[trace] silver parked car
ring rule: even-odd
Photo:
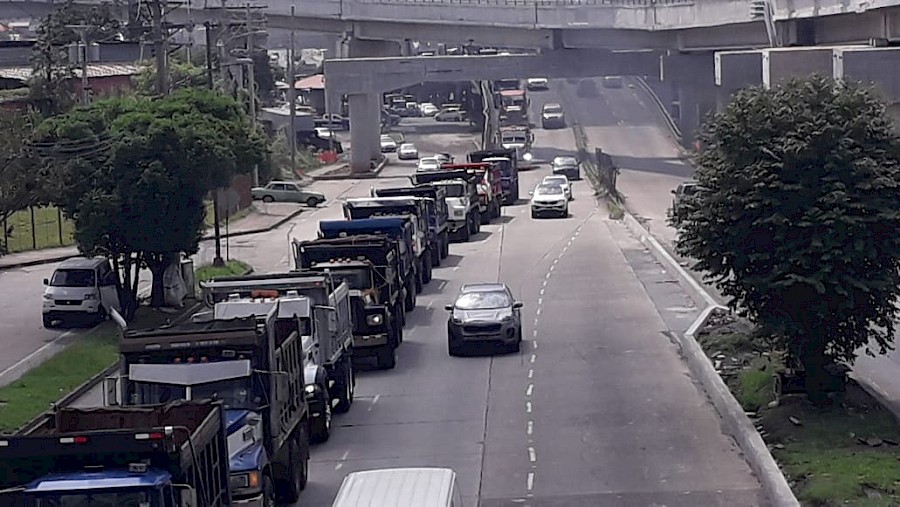
[[[415,145],[411,143],[404,143],[399,146],[398,152],[398,158],[401,160],[414,160],[418,158],[418,151]]]
[[[451,356],[460,355],[466,345],[482,342],[486,342],[501,345],[514,352],[519,352],[522,339],[521,309],[524,304],[515,300],[508,286],[502,283],[464,284],[454,303],[444,307],[450,314],[448,320],[448,349]]]
[[[294,182],[280,181],[272,181],[264,187],[256,187],[251,190],[251,194],[254,200],[261,200],[265,202],[287,202],[304,203],[311,207],[315,207],[320,204],[326,201],[324,194],[304,189]]]

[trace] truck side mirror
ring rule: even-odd
[[[177,484],[172,487],[180,490],[178,506],[182,507],[198,507],[196,491],[191,486],[187,485]]]
[[[45,278],[43,280],[43,285],[48,286],[49,284],[49,279]]]
[[[516,309],[522,308],[524,305],[524,303],[522,302],[517,301],[513,303],[513,308]]]
[[[452,311],[454,309],[454,305],[452,304],[447,304],[449,305],[445,305],[445,310],[448,311]]]
[[[119,377],[114,376],[104,378],[103,402],[104,406],[119,406],[119,402],[118,395]]]

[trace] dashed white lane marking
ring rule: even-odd
[[[533,336],[536,337],[538,336],[538,332],[535,328],[535,330],[533,330]]]
[[[541,305],[542,303],[542,298],[538,298],[538,305]]]
[[[459,266],[455,266],[453,269],[453,271],[457,271],[459,270]]]
[[[341,461],[340,462],[336,464],[335,469],[336,471],[341,469],[343,466],[343,461],[345,461],[346,460],[348,456],[350,451],[346,450],[341,457],[339,461]]]
[[[536,453],[533,447],[529,447],[528,450],[529,454],[529,458],[532,463],[536,462]]]
[[[537,340],[534,340],[533,342],[533,346],[535,350],[538,348],[538,344]]]
[[[380,394],[377,394],[374,398],[372,402],[372,403],[368,409],[368,411],[372,411],[373,408],[380,398]]]
[[[534,354],[532,354],[530,358],[530,363],[534,363],[536,359],[536,355]]]
[[[545,288],[543,286],[540,290],[540,295],[543,296],[545,292]]]
[[[527,403],[526,401],[526,412],[528,413],[532,413],[532,408],[533,410],[532,404],[529,400]]]
[[[548,271],[545,277],[547,279],[549,279],[551,275],[552,274]]]
[[[529,384],[526,390],[526,396],[532,396],[533,392],[534,386],[533,384]]]
[[[429,301],[427,305],[426,304],[426,309],[431,309],[433,306],[434,301]]]
[[[541,313],[541,309],[539,306],[536,311],[536,315],[540,315]]]
[[[533,421],[530,421],[530,419],[527,423],[526,433],[530,436],[533,434]]]
[[[527,479],[527,489],[530,493],[532,491],[534,483],[534,476],[535,476],[534,472],[528,472]]]
[[[532,379],[533,377],[533,369],[529,369],[528,376],[529,379]]]

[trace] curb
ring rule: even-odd
[[[330,176],[326,175],[320,176],[310,176],[315,181],[330,181],[347,180],[370,179],[377,178],[388,162],[388,157],[383,157],[382,159],[373,171],[366,173],[356,174],[350,173],[352,174]]]
[[[679,283],[699,307],[704,308],[701,314],[684,334],[670,333],[687,364],[693,377],[698,380],[716,409],[728,434],[734,438],[760,483],[764,492],[775,507],[799,507],[799,503],[775,460],[759,433],[696,340],[694,336],[716,310],[728,310],[716,302],[643,227],[629,212],[625,210],[624,221],[627,229],[637,236],[641,243],[649,246],[652,254],[663,266],[667,265],[678,273]]]
[[[302,208],[295,211],[269,226],[262,228],[235,232],[228,234],[220,234],[220,238],[229,238],[268,232],[277,228],[301,214],[305,210]],[[36,260],[24,261],[17,263],[0,265],[0,271],[32,266],[61,262],[70,258],[79,256],[79,254],[63,255]],[[209,241],[215,239],[215,234],[202,236],[200,241]]]

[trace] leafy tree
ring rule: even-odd
[[[184,89],[164,98],[129,97],[108,99],[60,117],[46,120],[37,131],[37,142],[59,146],[75,146],[76,156],[69,154],[60,174],[66,184],[61,201],[66,214],[75,220],[75,240],[85,254],[103,254],[111,256],[122,269],[120,284],[136,296],[140,268],[146,266],[153,274],[151,305],[163,305],[162,274],[180,254],[195,254],[204,229],[204,196],[213,189],[227,185],[235,174],[249,172],[255,163],[265,164],[267,147],[265,140],[251,129],[240,106],[231,98],[206,90]],[[56,147],[43,153],[51,157],[60,149]]]
[[[14,213],[25,208],[31,204],[37,187],[38,176],[36,170],[35,158],[32,152],[28,150],[24,140],[40,120],[30,113],[13,111],[0,114],[0,228],[7,223],[7,219]],[[0,230],[0,238],[16,233],[10,226],[6,231]],[[0,242],[0,255],[7,253],[8,248],[5,242]]]
[[[186,62],[170,59],[169,74],[172,91],[187,88],[208,88],[208,79],[205,67],[196,66]],[[140,73],[132,79],[139,93],[147,95],[156,95],[155,91],[156,69],[154,65],[148,65],[143,67]]]
[[[896,208],[900,181],[900,141],[879,100],[867,89],[816,76],[806,80],[793,80],[769,90],[751,88],[738,93],[723,113],[716,115],[701,128],[697,178],[701,190],[671,213],[669,221],[679,229],[676,252],[697,260],[694,266],[731,298],[730,306],[783,340],[790,356],[800,360],[807,374],[807,393],[814,402],[825,401],[826,366],[835,361],[853,361],[859,348],[870,344],[882,354],[891,347],[900,281],[900,214]]]
[[[93,27],[87,30],[86,37],[89,42],[102,42],[114,40],[120,36],[122,25],[113,15],[109,5],[105,4],[88,8],[84,6],[75,4],[73,0],[67,0],[59,9],[44,18],[38,30],[38,39],[32,51],[32,63],[34,74],[29,81],[32,101],[45,117],[64,112],[70,109],[74,103],[72,79],[75,77],[74,66],[77,62],[69,62],[67,45],[81,41],[81,35],[69,26],[76,25],[89,25]]]

